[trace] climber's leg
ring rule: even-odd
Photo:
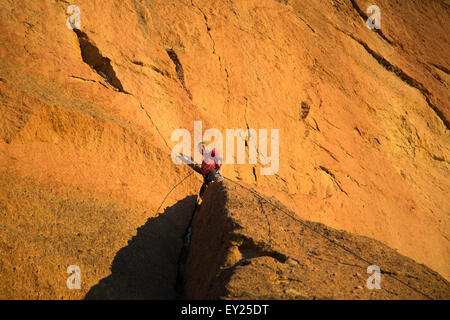
[[[202,198],[208,184],[216,180],[217,180],[217,174],[218,176],[217,170],[213,169],[208,174],[203,176],[204,177],[204,181],[201,188],[199,193],[199,197]]]
[[[203,195],[206,188],[206,186],[205,182],[204,182],[201,187],[199,194],[199,197],[202,198],[203,198]]]

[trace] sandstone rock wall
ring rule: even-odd
[[[0,6],[0,255],[1,298],[81,299],[103,279],[110,277],[116,256],[138,233],[138,229],[187,197],[197,194],[202,179],[185,166],[172,164],[170,150],[177,142],[170,139],[174,129],[185,128],[192,132],[194,120],[201,120],[204,128],[280,129],[280,168],[276,175],[260,175],[261,164],[224,165],[223,172],[227,177],[253,186],[259,193],[273,195],[302,218],[378,240],[449,278],[450,274],[449,214],[449,80],[448,1],[378,1],[382,16],[381,32],[370,31],[365,24],[364,11],[372,2],[362,0],[302,1],[251,0],[247,1],[165,0],[78,0],[73,3],[57,0],[30,1],[1,1]],[[168,244],[169,256],[174,258],[191,215],[189,204],[174,222],[174,240]],[[82,271],[82,290],[67,290],[68,265],[79,265]],[[81,29],[76,32],[66,27],[68,5],[75,4],[81,9]],[[161,276],[169,282],[175,282],[173,268]]]

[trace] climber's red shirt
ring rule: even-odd
[[[214,149],[210,152],[206,152],[203,156],[202,166],[202,170],[205,175],[209,173],[210,171],[214,169],[218,170],[220,168],[221,164],[221,159],[219,156],[219,152]]]

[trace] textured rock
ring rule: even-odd
[[[227,181],[216,183],[208,188],[200,210],[194,217],[191,240],[185,275],[185,296],[189,299],[428,299],[450,299],[450,283],[435,272],[375,240],[330,228],[322,224],[310,222],[297,218],[295,212],[290,212],[274,199],[266,199],[250,189],[232,182]],[[368,289],[365,284],[370,275],[365,272],[370,265],[375,265],[381,268],[380,289]]]
[[[365,27],[364,11],[372,2],[360,0],[306,1],[251,0],[247,1],[165,0],[80,0],[75,3],[81,10],[81,31],[74,32],[66,27],[68,1],[53,0],[35,1],[16,0],[0,2],[0,272],[0,298],[33,298],[78,299],[90,292],[90,297],[172,297],[175,293],[167,289],[163,293],[122,287],[127,280],[110,270],[127,256],[134,256],[136,241],[154,236],[137,230],[172,230],[173,238],[164,245],[155,259],[175,263],[192,210],[192,201],[183,201],[198,192],[202,179],[185,166],[172,164],[169,151],[177,142],[170,140],[172,131],[181,127],[192,131],[194,120],[201,120],[204,128],[280,129],[280,167],[277,175],[260,176],[261,164],[223,165],[224,176],[253,186],[259,193],[273,196],[303,219],[320,222],[331,227],[374,238],[450,279],[449,211],[449,78],[448,3],[439,0],[398,2],[379,0],[382,22],[380,33]],[[82,274],[81,290],[66,289],[67,266],[80,265]],[[175,284],[173,265],[154,277]],[[157,220],[174,206],[173,218]],[[118,278],[117,287],[109,284]],[[102,282],[111,290],[102,290]],[[131,266],[120,270],[136,270]],[[163,223],[163,228],[151,227]]]

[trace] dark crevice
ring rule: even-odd
[[[88,82],[92,82],[97,83],[98,81],[90,79],[86,79],[81,77],[71,75],[70,77],[75,79]]]
[[[112,86],[120,92],[127,93],[124,89],[113,68],[110,59],[102,56],[98,48],[92,43],[87,34],[77,29],[73,29],[78,38],[81,51],[81,55],[84,62],[92,68]]]
[[[369,17],[361,10],[354,0],[350,0],[351,3],[353,7],[364,21],[365,23]],[[380,29],[376,29],[372,30],[375,31],[380,37],[391,45],[393,44],[390,40],[386,38],[384,34],[382,33]]]
[[[339,161],[332,152],[327,149],[319,144],[313,141],[312,141],[313,143],[323,150],[329,154],[331,158],[338,162],[339,162]]]
[[[132,62],[132,63],[143,67],[144,65],[145,64],[141,61],[134,60],[130,62]]]
[[[148,65],[141,61],[135,60],[130,60],[132,63],[141,67],[146,67],[150,68],[154,71],[166,77],[171,78],[170,73],[164,70],[162,70],[157,67],[153,65]]]
[[[186,92],[188,95],[190,99],[192,99],[192,95],[188,89],[187,88],[185,82],[184,74],[184,70],[182,65],[180,62],[176,53],[173,49],[167,49],[166,51],[173,62],[176,70],[177,76],[183,88]]]
[[[167,72],[160,69],[155,66],[151,65],[150,68],[156,72],[166,77],[169,77],[170,79],[170,74]]]
[[[247,115],[248,102],[248,98],[246,97],[244,97],[245,101],[246,101],[244,114],[244,118],[247,130],[249,131],[250,129],[248,124]],[[250,136],[250,131],[249,134]]]
[[[184,277],[186,268],[186,264],[188,256],[190,244],[191,243],[192,227],[194,219],[196,213],[199,209],[199,205],[196,204],[193,211],[191,215],[191,219],[183,237],[183,245],[181,249],[177,264],[178,267],[175,287],[176,297],[178,299],[184,299]]]
[[[443,72],[447,74],[448,75],[450,74],[450,70],[443,66],[432,63],[431,64],[431,65]]]
[[[246,103],[245,104],[244,115],[244,119],[247,130],[248,135],[245,136],[245,141],[244,139],[245,147],[248,148],[249,148],[249,140],[251,138],[251,134],[247,118],[247,115],[248,101],[247,97],[244,97]],[[257,182],[255,171],[255,168],[253,168],[253,173],[255,177],[255,182]],[[247,149],[248,153],[251,152],[249,151],[251,150]]]
[[[330,170],[325,167],[321,166],[319,166],[319,168],[331,177],[333,181],[337,186],[340,190],[342,192],[348,196],[347,192],[344,190],[342,188],[340,184],[337,180],[335,176]]]
[[[437,161],[443,162],[447,162],[446,161],[443,157],[435,156],[437,155],[432,155],[432,158]]]
[[[429,91],[425,89],[426,91],[426,93],[422,92],[423,96],[424,94],[425,99],[428,104],[433,110],[436,114],[443,122],[447,129],[450,129],[450,124],[440,109],[431,102],[429,96],[427,95],[431,95]]]
[[[191,5],[195,8],[202,14],[205,24],[207,33],[211,41],[212,45],[212,53],[217,56],[219,64],[220,70],[224,69],[226,77],[227,88],[228,94],[227,103],[229,100],[230,92],[229,79],[229,75],[228,71],[226,67],[222,65],[222,60],[220,55],[216,53],[215,42],[211,34],[211,29],[209,25],[208,18],[207,16],[202,9],[195,4],[194,4],[193,0],[191,0]]]
[[[257,179],[256,170],[254,166],[252,169],[252,170],[255,182],[256,183],[257,183]]]
[[[450,129],[450,125],[449,122],[439,108],[431,102],[430,97],[432,95],[424,85],[408,75],[402,70],[398,67],[392,64],[379,54],[373,50],[365,43],[351,34],[341,29],[336,27],[337,30],[345,34],[350,37],[361,45],[372,57],[376,59],[379,64],[383,66],[386,70],[392,72],[404,82],[410,86],[420,91],[421,92],[430,108],[431,108],[444,124],[447,129]]]
[[[306,102],[302,101],[301,104],[301,119],[305,120],[307,117],[309,113],[310,109],[310,107]]]
[[[90,79],[87,79],[80,77],[72,75],[70,76],[68,76],[74,79],[76,79],[81,81],[97,83],[108,89],[108,86],[102,82]]]
[[[287,184],[287,181],[283,178],[277,174],[275,174],[276,177],[281,180],[285,183]]]
[[[311,127],[312,129],[317,131],[320,132],[320,129],[318,125],[316,120],[313,118],[312,119],[314,123],[314,128],[312,125]]]
[[[297,15],[297,19],[298,18],[310,29],[313,33],[317,33],[315,31],[304,19]]]

